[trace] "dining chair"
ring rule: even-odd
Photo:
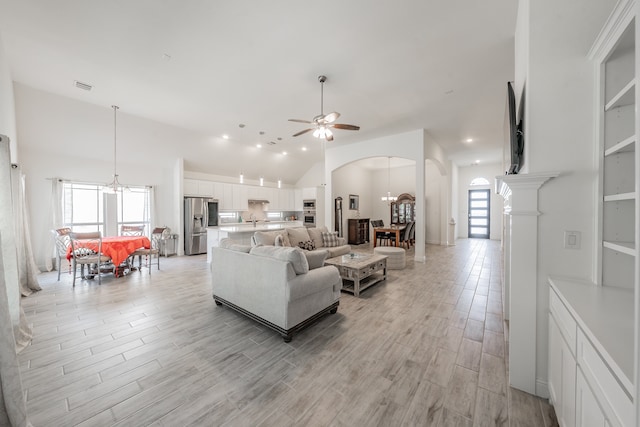
[[[385,232],[376,232],[375,238],[377,242],[381,245],[383,241],[387,240],[387,245],[388,243],[390,238],[390,234]],[[384,227],[384,221],[382,220],[372,220],[371,223],[374,228],[379,227]]]
[[[411,248],[410,247],[409,238],[411,231],[415,224],[415,221],[408,222],[404,229],[400,232],[399,237],[399,243],[404,247],[406,243],[407,249]],[[395,245],[396,245],[395,238],[395,234],[391,234],[390,237],[390,241]]]
[[[70,240],[69,235],[71,231],[71,228],[65,227],[63,228],[55,229],[51,230],[54,238],[56,252],[57,264],[58,276],[57,280],[60,281],[62,259],[66,258],[68,249],[70,245]],[[70,270],[70,263],[69,268]]]
[[[144,234],[144,230],[145,226],[143,225],[121,225],[120,235],[125,236],[143,236]]]
[[[114,268],[110,257],[106,256],[102,253],[102,237],[100,232],[86,232],[82,233],[70,232],[69,234],[71,247],[73,275],[73,284],[74,288],[77,274],[77,266],[80,265],[81,269],[81,277],[84,279],[90,279],[98,275],[98,284],[101,284],[101,276],[104,270],[108,268],[113,272]],[[84,270],[85,264],[87,267],[87,274],[85,277]]]
[[[151,265],[156,264],[159,271],[160,267],[160,242],[162,238],[162,233],[165,228],[163,227],[158,227],[153,230],[151,237],[151,247],[147,249],[148,248],[140,248],[135,251],[131,255],[131,259],[135,259],[136,256],[138,256],[139,264],[138,270],[141,271],[142,265],[142,257],[145,256],[145,267],[147,267],[150,275],[152,270]],[[153,261],[153,257],[155,255],[156,260],[155,264]]]

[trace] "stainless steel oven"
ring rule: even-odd
[[[315,211],[313,212],[309,212],[305,211],[303,216],[304,224],[305,227],[315,227],[316,225],[316,215]]]
[[[303,222],[305,227],[316,227],[316,199],[307,199],[303,201]]]

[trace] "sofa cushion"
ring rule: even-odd
[[[288,235],[289,243],[290,241],[290,246],[294,247],[298,247],[300,242],[304,242],[310,240],[311,240],[308,232],[306,227],[296,227],[294,228],[287,228],[286,230]]]
[[[315,244],[313,240],[307,240],[309,241],[299,242],[298,246],[302,249],[306,251],[311,251],[315,249],[316,248]]]
[[[303,251],[309,265],[309,270],[312,270],[324,266],[324,260],[328,258],[329,252],[323,249],[317,249],[319,250],[307,251]]]
[[[242,244],[239,242],[229,238],[225,238],[220,240],[219,247],[231,250],[240,252],[249,253],[252,246]]]
[[[272,258],[288,262],[292,265],[294,271],[297,275],[309,273],[309,265],[304,253],[300,248],[294,247],[261,246],[256,246],[251,249],[250,254],[259,256]]]
[[[286,230],[276,230],[274,231],[256,231],[254,234],[254,240],[256,245],[275,246],[275,240],[278,235],[283,235],[283,246],[292,246],[289,242],[288,236]]]
[[[334,247],[339,246],[338,236],[338,232],[322,232],[323,244],[324,247]]]
[[[327,227],[323,226],[324,227],[312,227],[307,229],[310,238],[314,241],[316,249],[324,246],[322,236],[322,231],[326,232],[328,231]]]

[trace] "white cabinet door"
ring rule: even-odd
[[[233,201],[233,210],[240,210],[244,211],[248,210],[248,191],[247,186],[240,184],[232,184],[233,193],[232,197]]]
[[[233,203],[233,198],[234,190],[233,188],[234,184],[226,183],[222,183],[223,196],[219,203],[220,209],[225,210],[234,210]]]
[[[301,189],[297,189],[295,190],[294,191],[294,205],[295,211],[303,211],[303,194]]]
[[[205,197],[213,197],[214,189],[214,183],[211,181],[205,181],[201,180],[199,181],[198,182],[198,195]]]
[[[224,197],[224,183],[214,182],[213,185],[213,197],[221,202]]]
[[[303,188],[302,191],[302,198],[303,200],[312,199],[316,199],[317,197],[317,192],[315,187],[310,187],[312,188]]]
[[[576,361],[562,335],[554,317],[550,314],[549,319],[549,390],[559,424],[566,427],[572,427],[576,426],[575,414],[576,410],[575,404],[576,382],[576,372],[577,366]]]
[[[183,191],[185,196],[197,196],[198,194],[198,184],[197,180],[191,179],[184,179],[183,184]]]
[[[587,383],[581,371],[579,369],[577,374],[576,395],[576,417],[577,425],[584,427],[598,427],[609,426],[603,411],[600,406],[594,394]],[[562,424],[558,418],[558,420],[561,426]]]

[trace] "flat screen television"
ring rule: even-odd
[[[523,120],[522,121],[523,113],[522,108],[524,96],[524,92],[520,101],[520,111],[516,111],[516,105],[515,94],[511,82],[508,82],[508,110],[509,132],[510,160],[510,164],[506,174],[517,174],[523,165],[524,143]]]

